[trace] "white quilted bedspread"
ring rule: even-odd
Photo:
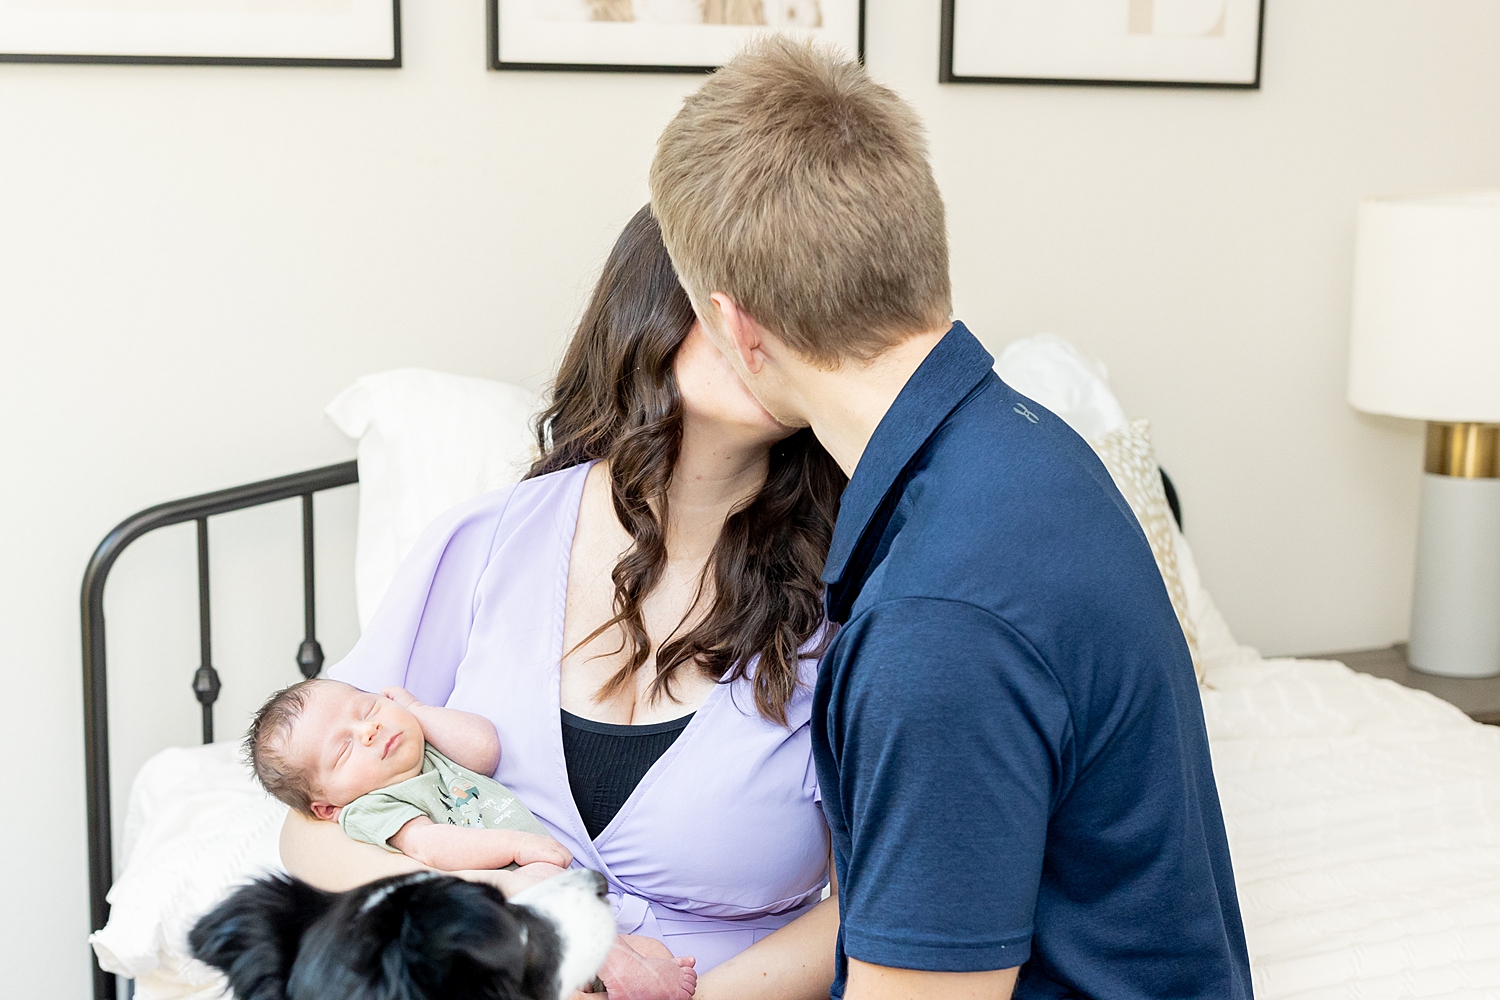
[[[1324,661],[1254,660],[1210,672],[1204,706],[1254,971],[1255,993],[1260,1000],[1366,1000],[1393,998],[1500,998],[1500,727],[1478,725],[1440,699]]]

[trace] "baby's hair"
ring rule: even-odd
[[[286,756],[286,748],[292,726],[302,714],[312,687],[325,681],[319,677],[296,683],[273,694],[255,714],[243,743],[243,752],[257,779],[268,793],[302,814],[315,818],[311,807],[313,791],[304,769],[293,766]]]

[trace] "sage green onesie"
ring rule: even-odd
[[[452,761],[429,745],[425,746],[422,773],[418,776],[360,796],[341,810],[338,822],[349,837],[398,853],[388,840],[413,818],[425,815],[434,822],[477,829],[505,829],[551,836],[514,794],[492,778],[478,774]]]

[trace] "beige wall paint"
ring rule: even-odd
[[[406,68],[399,71],[0,65],[0,669],[8,696],[0,789],[0,975],[7,997],[82,996],[86,988],[84,839],[76,587],[92,545],[121,517],[152,502],[344,459],[353,449],[321,416],[321,407],[358,374],[414,364],[535,384],[546,378],[614,232],[642,201],[653,137],[697,81],[693,77],[486,73],[480,0],[414,0],[405,6]],[[1045,328],[1107,361],[1128,412],[1152,418],[1162,460],[1177,480],[1206,580],[1241,637],[1275,653],[1372,645],[1404,636],[1413,552],[1420,443],[1416,426],[1356,416],[1342,401],[1353,206],[1366,194],[1500,185],[1500,7],[1487,0],[1269,0],[1264,89],[1257,93],[936,85],[938,0],[869,0],[869,66],[925,114],[950,215],[958,312],[991,348]],[[194,738],[192,530],[178,529],[142,543],[121,561],[110,598],[117,789],[152,750]],[[298,633],[296,507],[215,522],[216,657],[227,682],[220,732],[236,731],[262,693],[290,679]],[[322,500],[323,639],[334,656],[356,635],[348,571],[354,491]]]

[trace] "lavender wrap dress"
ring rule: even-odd
[[[811,755],[809,721],[816,662],[805,658],[800,665],[802,684],[787,709],[788,726],[775,725],[757,714],[748,680],[716,685],[679,738],[653,766],[597,840],[590,840],[570,792],[560,730],[559,683],[569,559],[588,465],[580,465],[483,496],[449,511],[425,531],[403,563],[367,630],[351,652],[328,675],[366,690],[402,685],[422,701],[484,715],[495,724],[503,750],[495,778],[514,792],[574,857],[574,863],[605,875],[620,932],[657,937],[677,955],[694,955],[700,973],[733,956],[816,905],[827,882],[828,836]]]

